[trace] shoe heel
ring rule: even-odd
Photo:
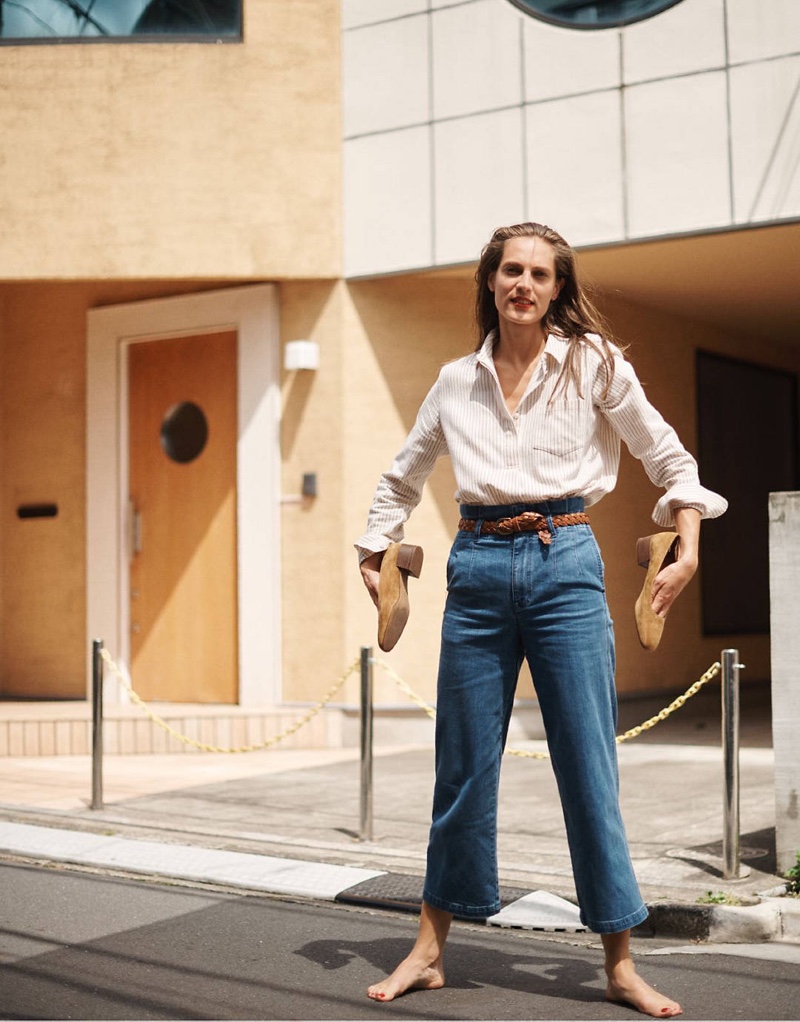
[[[636,557],[638,565],[643,568],[647,568],[650,560],[650,546],[651,536],[638,538],[636,545]]]
[[[423,548],[417,545],[402,544],[399,549],[397,557],[397,567],[402,570],[406,571],[415,578],[419,577],[421,572],[423,561]]]
[[[670,535],[673,537],[661,560],[662,567],[672,563],[677,559],[678,552],[679,538],[677,534],[662,533],[637,539],[636,547],[636,556],[638,565],[643,568],[647,568],[650,564],[651,552],[653,548],[653,541],[657,540],[656,546],[661,547],[661,537]]]

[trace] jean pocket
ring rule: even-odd
[[[451,548],[446,567],[446,587],[448,592],[468,586],[470,579],[472,561],[475,543],[472,533],[459,532]]]
[[[589,525],[575,525],[556,529],[555,546],[558,581],[562,583],[572,583],[599,589],[605,593],[605,572],[600,550]]]

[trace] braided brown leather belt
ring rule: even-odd
[[[547,517],[533,511],[527,511],[515,517],[493,520],[481,520],[481,534],[506,536],[516,533],[533,531],[537,532],[541,541],[545,544],[550,544],[552,540]],[[556,527],[560,527],[584,524],[590,524],[589,516],[583,512],[552,515],[551,522]],[[460,531],[475,531],[479,520],[461,518],[458,525]]]

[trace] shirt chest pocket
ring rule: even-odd
[[[568,455],[585,447],[587,438],[587,403],[578,397],[573,399],[557,398],[549,404],[545,404],[533,412],[530,422],[530,445],[534,450],[561,457]]]

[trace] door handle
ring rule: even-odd
[[[141,512],[135,509],[133,514],[132,525],[132,545],[134,555],[141,553],[142,547],[142,517]]]
[[[129,538],[130,554],[130,560],[142,551],[142,516],[136,505],[132,499],[129,503],[129,526],[130,534]]]

